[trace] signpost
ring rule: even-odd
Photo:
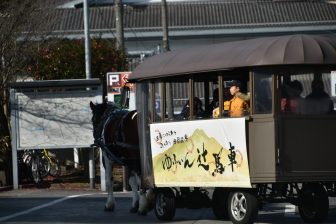
[[[108,72],[106,75],[107,81],[106,79],[107,87],[107,93],[108,101],[114,102],[119,105],[121,98],[121,91],[122,87],[126,84],[130,87],[130,97],[128,110],[135,110],[135,98],[134,85],[129,83],[128,82],[128,78],[131,73],[132,72]]]

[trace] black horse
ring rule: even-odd
[[[106,185],[108,193],[108,197],[105,206],[105,210],[109,211],[113,211],[115,206],[115,200],[113,194],[113,190],[112,167],[114,163],[120,164],[128,167],[130,172],[129,183],[132,190],[133,196],[131,212],[138,212],[139,214],[143,214],[147,212],[147,208],[141,205],[139,207],[139,196],[138,192],[140,184],[140,155],[137,122],[137,111],[129,111],[118,108],[115,104],[104,101],[102,104],[94,104],[90,101],[90,107],[92,111],[92,115],[93,133],[95,144],[102,149],[106,173]]]

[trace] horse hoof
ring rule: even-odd
[[[135,206],[130,209],[130,213],[136,213],[138,211],[139,207],[139,203],[140,202],[136,201],[135,205],[133,205]]]
[[[130,210],[130,213],[136,213],[137,212],[137,208],[132,207]]]
[[[113,212],[114,210],[114,206],[112,207],[106,207],[105,205],[104,211],[107,212]]]

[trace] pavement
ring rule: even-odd
[[[44,198],[42,197],[54,198],[65,197],[73,195],[85,195],[89,197],[91,196],[98,197],[106,197],[108,193],[95,189],[44,189],[32,188],[28,188],[26,189],[21,189],[5,191],[0,192],[0,197],[10,197],[31,198],[29,197],[36,198]],[[114,195],[116,197],[120,197],[124,198],[127,197],[131,197],[131,192],[115,192]]]
[[[8,187],[0,187],[0,197],[64,197],[72,195],[85,195],[99,197],[106,197],[107,193],[100,190],[100,184],[96,184],[94,189],[90,188],[90,183],[53,183],[46,187],[37,187],[29,186],[31,187],[24,186],[19,189],[15,190],[10,186]],[[130,191],[116,191],[114,193],[115,197],[132,197]],[[336,208],[336,197],[329,197],[330,208]]]

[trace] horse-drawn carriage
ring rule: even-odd
[[[138,117],[138,129],[142,183],[143,188],[153,188],[155,193],[154,211],[159,220],[171,220],[174,216],[177,207],[197,208],[212,207],[216,217],[221,219],[230,218],[233,223],[250,223],[256,220],[259,206],[267,202],[288,202],[298,206],[301,217],[308,222],[319,222],[326,219],[329,207],[328,197],[336,195],[336,167],[334,159],[336,154],[333,131],[336,126],[336,115],[334,107],[336,76],[336,38],[322,36],[295,35],[289,36],[269,37],[201,46],[197,48],[168,52],[148,59],[138,66],[130,77],[130,81],[136,83],[136,98]],[[246,100],[249,107],[241,116],[230,116],[225,107],[226,93],[229,79],[239,83],[240,91],[246,94]],[[188,102],[187,107],[189,111],[187,119],[180,119],[181,101]],[[219,118],[212,118],[213,106],[210,102],[217,98]],[[194,98],[201,99],[202,116],[197,115]]]

